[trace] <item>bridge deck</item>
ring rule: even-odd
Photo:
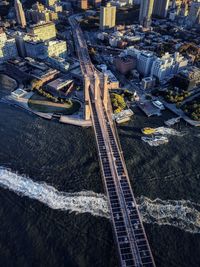
[[[113,228],[121,262],[121,266],[138,266],[151,267],[155,266],[149,245],[144,230],[130,184],[128,178],[127,173],[119,146],[114,134],[114,130],[106,112],[103,108],[100,112],[100,108],[98,104],[92,103],[92,97],[91,100],[91,112],[99,154],[99,158],[101,166],[103,179],[106,192],[108,197],[112,220],[113,224]],[[99,117],[98,113],[103,113],[104,118]]]
[[[110,209],[113,228],[115,238],[118,249],[120,261],[120,266],[125,267],[155,267],[154,261],[145,232],[129,180],[128,174],[118,138],[111,116],[111,112],[107,112],[105,108],[101,97],[95,100],[94,95],[94,87],[95,89],[94,79],[96,71],[90,60],[85,40],[82,32],[73,15],[69,20],[72,27],[77,53],[79,57],[81,68],[83,75],[88,77],[90,81],[89,97],[90,96],[89,102],[91,113],[99,155],[99,160],[101,167],[104,186],[108,197],[108,201]],[[101,91],[99,87],[99,92]]]

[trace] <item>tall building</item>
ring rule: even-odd
[[[190,11],[188,16],[188,20],[189,24],[193,25],[195,24],[199,25],[197,24],[200,24],[200,0],[195,0],[197,1],[193,1],[191,5]]]
[[[21,25],[22,28],[25,28],[26,26],[26,20],[23,8],[21,3],[20,0],[15,0],[15,9],[17,21],[18,24]]]
[[[31,35],[36,36],[38,40],[46,41],[47,40],[54,39],[56,36],[56,31],[55,24],[53,22],[50,22],[46,23],[42,23],[34,25],[33,26],[32,24],[28,30]]]
[[[154,0],[141,0],[140,9],[139,21],[141,25],[143,25],[145,27],[149,27],[151,24],[151,19],[153,10]]]
[[[49,7],[54,5],[57,1],[58,0],[46,0],[46,5],[49,6]]]
[[[83,10],[89,9],[88,8],[88,0],[78,0],[78,8],[79,8]]]
[[[16,45],[15,40],[14,38],[8,39],[7,38],[6,34],[4,33],[2,29],[0,29],[0,64],[10,59],[15,58],[18,56],[17,48]]]
[[[169,4],[170,0],[154,0],[153,13],[153,15],[163,18],[165,18],[167,15]]]
[[[30,19],[32,22],[37,24],[38,23],[41,21],[47,22],[52,21],[56,21],[58,18],[58,14],[56,10],[60,10],[57,5],[54,5],[51,9],[47,9],[41,4],[37,2],[37,3],[32,6],[32,9],[28,10],[27,10],[26,14],[28,19]]]
[[[101,6],[100,13],[100,28],[101,30],[108,29],[115,27],[116,21],[116,8],[115,6],[111,6],[110,2],[109,4],[108,2],[106,6]]]
[[[137,68],[138,72],[144,76],[145,77],[146,77],[150,74],[152,65],[155,59],[155,57],[153,53],[152,52],[144,51],[138,56],[137,64]]]

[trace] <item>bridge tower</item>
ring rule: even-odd
[[[91,115],[89,103],[89,92],[90,82],[88,77],[86,76],[88,75],[84,75],[84,89],[85,105],[85,120],[89,120]]]
[[[108,107],[108,76],[105,74],[103,74],[103,91],[102,89],[103,97],[103,103],[105,107],[106,111]]]
[[[99,100],[98,99],[100,95],[99,88],[100,90],[100,82],[99,77],[96,72],[94,75],[94,94],[95,100]]]

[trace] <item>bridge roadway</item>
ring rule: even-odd
[[[104,106],[102,97],[95,101],[94,92],[94,76],[97,72],[90,60],[85,40],[82,32],[74,16],[71,16],[69,19],[72,29],[77,52],[80,62],[83,75],[88,77],[90,80],[90,91],[89,89],[90,102],[91,116],[94,128],[102,174],[104,185],[108,198],[115,239],[118,248],[120,263],[120,267],[155,267],[155,263],[151,251],[145,232],[136,203],[130,183],[123,155],[113,121],[111,115],[111,109],[107,110]]]

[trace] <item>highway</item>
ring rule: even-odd
[[[83,77],[87,77],[89,81],[89,92],[84,92],[89,95],[89,102],[91,114],[99,156],[99,158],[104,186],[108,199],[112,222],[113,232],[118,250],[120,267],[155,267],[155,263],[151,251],[140,216],[130,183],[126,166],[123,154],[113,120],[112,119],[112,109],[110,104],[110,100],[108,97],[108,107],[104,105],[102,88],[96,82],[95,79],[102,80],[102,74],[97,71],[90,60],[86,42],[75,15],[69,18],[69,21],[72,28],[74,40],[76,47],[76,51],[79,58]],[[98,99],[96,96],[96,86],[98,85]]]

